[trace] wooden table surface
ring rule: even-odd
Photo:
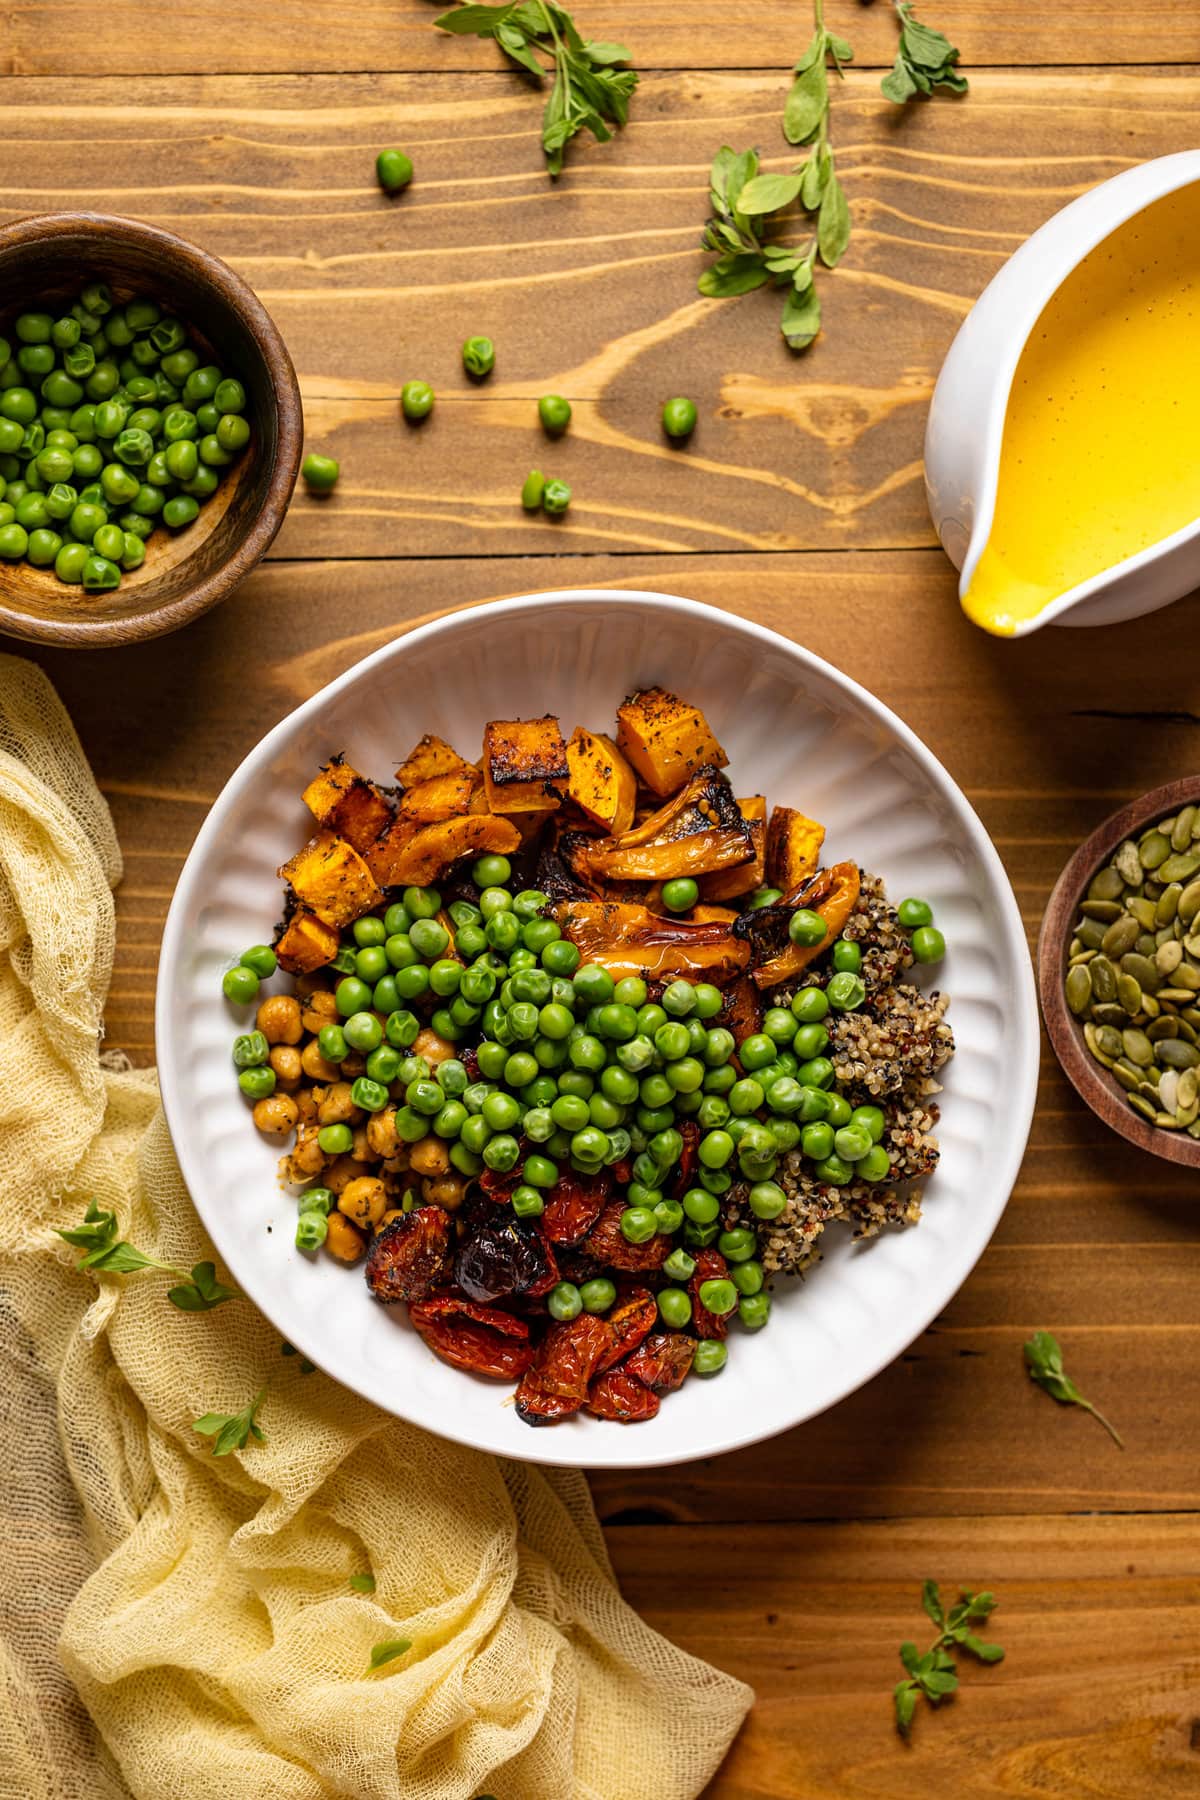
[[[855,224],[845,265],[822,283],[826,331],[804,359],[785,352],[771,296],[706,303],[695,292],[708,163],[717,145],[757,143],[784,167],[778,113],[809,14],[792,0],[578,0],[588,34],[627,41],[642,75],[630,128],[608,147],[576,149],[557,188],[542,174],[536,100],[483,43],[438,35],[424,0],[223,0],[223,4],[8,0],[0,49],[0,214],[89,203],[175,228],[225,257],[254,285],[282,328],[300,373],[310,439],[343,461],[334,500],[297,499],[269,560],[228,604],[179,635],[128,651],[38,654],[74,714],[127,855],[108,1037],[139,1061],[151,1061],[154,961],[173,882],[207,806],[267,727],[360,655],[431,614],[500,595],[572,584],[654,587],[706,600],[768,625],[825,656],[901,712],[962,785],[997,842],[1031,932],[1070,848],[1119,800],[1195,766],[1200,738],[1199,597],[1135,625],[996,644],[965,624],[924,506],[920,446],[929,391],[956,326],[999,263],[1047,216],[1099,179],[1200,138],[1200,10],[1193,0],[1149,0],[1125,15],[1098,0],[940,0],[922,11],[960,45],[972,92],[897,112],[876,91],[896,35],[889,6],[827,0],[829,22],[854,40],[860,60],[835,99],[834,138]],[[1067,1088],[1047,1048],[1031,1142],[1011,1205],[978,1269],[935,1325],[895,1365],[829,1415],[752,1451],[662,1472],[605,1476],[593,1484],[626,1594],[656,1626],[755,1685],[759,1704],[711,1789],[711,1800],[896,1800],[935,1795],[1124,1800],[1200,1793],[1200,1533],[1197,1529],[1200,1213],[1195,1177],[1141,1157],[1097,1124]],[[917,1597],[924,1576],[996,1589],[1004,1665],[966,1671],[962,1695],[898,1742],[889,1716],[900,1639],[928,1635]],[[546,460],[530,401],[543,390],[570,396],[575,426],[550,459],[577,494],[567,522],[526,519],[514,501],[526,468]],[[1061,1335],[1076,1380],[1126,1434],[1123,1454],[1084,1413],[1057,1408],[1022,1376],[1021,1340],[1039,1326]],[[398,204],[382,199],[371,176],[375,150],[394,141],[411,150],[418,175]],[[695,396],[702,422],[687,452],[664,447],[657,405],[679,390]],[[480,330],[499,344],[497,374],[482,390],[463,386],[457,346]],[[419,436],[398,421],[399,385],[419,374],[439,389],[439,409]]]

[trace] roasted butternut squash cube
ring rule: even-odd
[[[617,713],[617,743],[641,780],[662,798],[677,792],[699,768],[707,765],[724,766],[729,759],[712,732],[702,712],[658,686],[636,692],[623,702]]]
[[[464,759],[447,743],[436,735],[426,734],[396,770],[397,781],[406,789],[445,774],[451,774],[473,766]]]
[[[361,775],[341,757],[336,757],[323,767],[304,792],[303,799],[319,823],[335,834],[344,838],[360,853],[374,843],[391,822],[393,810],[390,802],[375,784]]]
[[[405,790],[400,803],[397,816],[419,824],[432,823],[460,816],[471,810],[471,802],[476,790],[482,788],[482,777],[477,769],[467,766],[460,770],[436,776]]]
[[[569,772],[568,796],[591,823],[610,835],[619,835],[632,827],[638,784],[632,769],[611,738],[603,734],[594,734],[577,725],[566,747]]]
[[[485,728],[483,748],[483,768],[488,804],[493,813],[547,812],[558,808],[567,790],[570,773],[565,745],[558,720],[549,714],[535,720],[490,721]]]
[[[753,860],[737,867],[721,871],[702,878],[699,883],[702,899],[712,902],[723,902],[738,898],[764,884],[765,875],[766,801],[764,796],[751,796],[737,800],[737,805],[748,826],[754,850]]]
[[[289,883],[300,903],[326,924],[340,928],[379,905],[383,895],[366,862],[350,843],[323,828],[278,871],[279,877]]]
[[[469,856],[473,858],[485,853],[510,854],[519,847],[520,835],[510,822],[487,813],[469,813],[464,816],[416,827],[399,820],[374,851],[372,865],[379,880],[388,886],[410,885],[431,886],[452,863]],[[403,840],[397,828],[404,823]]]
[[[766,835],[765,874],[767,883],[787,894],[816,872],[825,836],[824,826],[789,807],[777,805],[772,808]]]
[[[338,952],[340,937],[338,930],[304,908],[296,910],[276,941],[275,948],[279,964],[285,971],[297,975],[309,973],[329,963]]]

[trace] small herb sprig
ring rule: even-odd
[[[378,1642],[372,1649],[366,1674],[370,1674],[408,1651],[412,1646],[412,1641],[403,1638]]]
[[[1115,1428],[1094,1405],[1085,1398],[1071,1378],[1065,1372],[1061,1348],[1057,1340],[1047,1331],[1038,1331],[1024,1346],[1024,1359],[1031,1379],[1061,1404],[1077,1405],[1094,1416],[1120,1448],[1124,1448],[1123,1440]]]
[[[112,1211],[102,1209],[92,1200],[80,1225],[57,1233],[64,1241],[84,1251],[77,1263],[76,1268],[124,1274],[152,1268],[180,1277],[180,1285],[168,1289],[167,1299],[181,1311],[198,1312],[210,1310],[239,1295],[238,1289],[218,1282],[213,1262],[199,1262],[188,1272],[150,1257],[120,1237],[116,1216]]]
[[[541,82],[551,73],[554,79],[544,108],[542,141],[550,177],[561,174],[566,143],[584,128],[598,141],[607,141],[613,136],[609,126],[623,127],[627,121],[629,104],[639,78],[635,70],[616,66],[630,61],[629,52],[621,44],[585,41],[568,12],[551,0],[519,0],[509,5],[464,4],[440,16],[434,23],[446,32],[492,39],[511,61]]]
[[[936,86],[941,86],[960,94],[968,91],[969,82],[956,68],[960,53],[940,31],[925,25],[913,18],[912,0],[892,0],[900,25],[900,38],[894,67],[881,81],[881,90],[887,99],[901,105],[917,95],[930,96]]]
[[[923,1695],[933,1707],[958,1690],[958,1678],[953,1650],[961,1648],[988,1665],[1003,1661],[1004,1651],[998,1644],[980,1639],[972,1627],[988,1619],[998,1603],[991,1592],[972,1593],[961,1589],[961,1599],[947,1610],[943,1607],[937,1582],[926,1579],[922,1589],[922,1606],[939,1631],[931,1648],[922,1655],[910,1640],[900,1644],[899,1657],[908,1674],[893,1690],[896,1725],[902,1736],[908,1737],[918,1698]]]
[[[258,1442],[265,1442],[265,1434],[256,1421],[255,1416],[265,1397],[265,1386],[242,1412],[235,1414],[208,1413],[193,1422],[192,1428],[197,1434],[214,1438],[211,1453],[214,1457],[229,1455],[233,1450],[243,1448],[251,1438]]]
[[[831,66],[839,76],[854,54],[849,42],[825,29],[822,0],[814,0],[814,33],[796,67],[782,117],[784,134],[790,144],[811,146],[808,156],[789,173],[760,173],[756,150],[738,154],[724,146],[714,159],[709,179],[713,212],[701,240],[704,248],[717,253],[717,261],[699,277],[699,292],[719,297],[747,292],[770,281],[788,287],[780,328],[790,348],[799,351],[811,344],[820,330],[821,308],[813,277],[817,259],[832,269],[846,252],[851,230],[849,208],[837,173],[829,130]],[[796,201],[815,223],[814,234],[801,244],[766,239],[761,221],[781,215]]]

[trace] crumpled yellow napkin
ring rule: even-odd
[[[583,1476],[500,1462],[403,1425],[282,1354],[278,1335],[244,1298],[196,1315],[167,1303],[167,1276],[82,1274],[54,1228],[77,1224],[90,1198],[116,1211],[125,1239],[183,1268],[211,1255],[175,1164],[151,1073],[105,1065],[97,1051],[114,947],[113,887],[122,870],[111,822],[68,719],[44,675],[26,660],[0,656],[0,1545],[0,1795],[26,1800],[285,1800],[468,1800],[483,1789],[503,1800],[692,1800],[715,1769],[753,1698],[749,1690],[657,1637],[619,1598]],[[238,1412],[265,1383],[264,1442],[217,1460],[191,1426],[204,1411]],[[371,1647],[402,1636],[410,1652],[367,1676]],[[352,1591],[351,1575],[372,1571],[375,1593]]]

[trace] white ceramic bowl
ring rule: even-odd
[[[158,985],[157,1032],[162,1093],[172,1134],[196,1206],[230,1275],[293,1344],[333,1377],[399,1415],[459,1441],[528,1461],[615,1467],[667,1464],[742,1447],[802,1422],[840,1400],[895,1358],[953,1297],[992,1235],[1015,1180],[1032,1116],[1039,1050],[1033,974],[1017,907],[994,847],[958,788],[912,733],[877,701],[826,663],[766,630],[711,608],[653,594],[584,590],[499,602],[419,628],[350,669],[272,730],[231,778],[209,814],[182,873],[164,932]],[[607,729],[624,694],[654,680],[672,686],[704,709],[730,756],[735,789],[794,804],[827,823],[829,859],[853,857],[886,877],[891,894],[927,896],[951,946],[942,974],[959,1049],[947,1072],[940,1136],[943,1154],[918,1227],[857,1246],[838,1228],[827,1233],[825,1262],[803,1282],[780,1284],[770,1325],[756,1336],[733,1330],[728,1366],[717,1379],[690,1379],[651,1422],[629,1427],[583,1417],[535,1431],[518,1420],[508,1387],[465,1375],[434,1359],[397,1309],[372,1301],[360,1273],[294,1250],[295,1203],[277,1185],[277,1152],[255,1133],[235,1081],[229,1043],[248,1015],[221,999],[220,975],[245,945],[268,937],[281,908],[276,868],[306,837],[311,823],[299,795],[318,764],[337,750],[383,781],[422,732],[435,731],[471,754],[487,719],[545,713]]]

